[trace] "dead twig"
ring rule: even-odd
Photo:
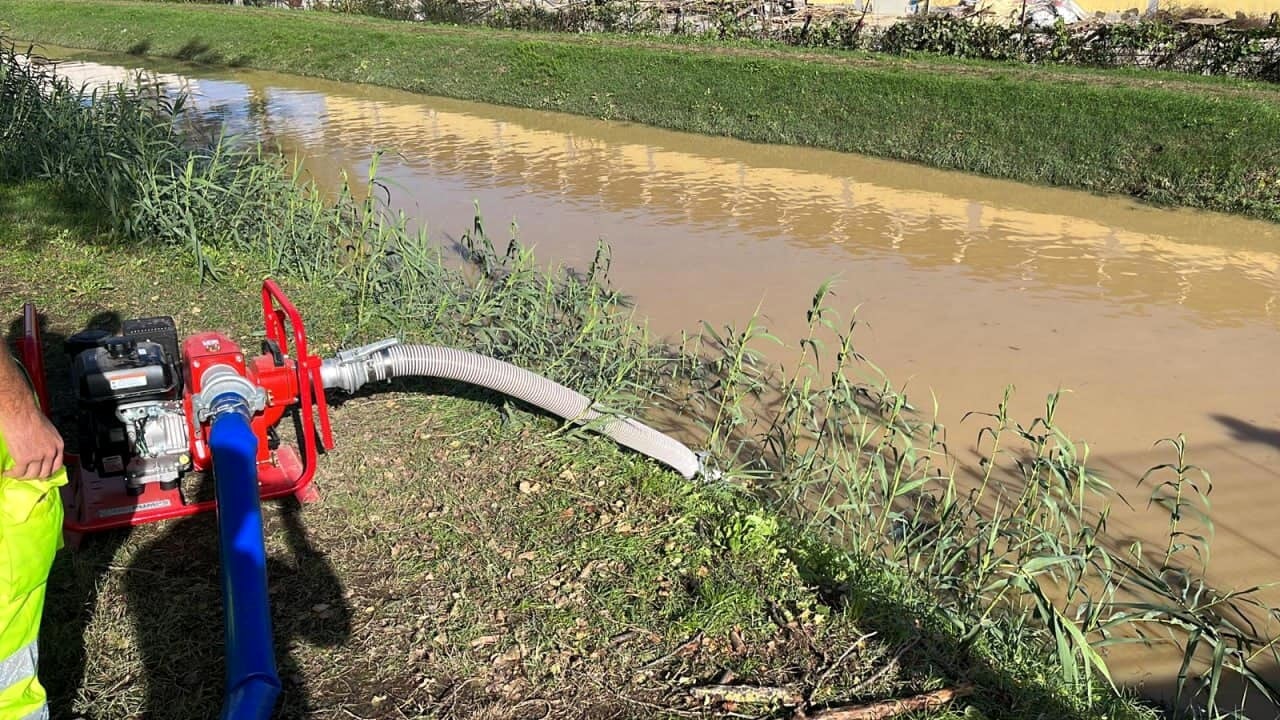
[[[552,710],[552,703],[548,700],[541,698],[532,698],[517,703],[512,709],[513,714],[520,710],[520,708],[526,705],[540,703],[544,706],[544,713],[536,720],[545,720],[551,716]]]
[[[710,685],[690,688],[690,692],[693,697],[703,700],[710,700],[733,703],[758,704],[793,706],[801,704],[804,699],[802,695],[792,690],[779,687],[739,685]]]
[[[936,709],[958,698],[970,695],[974,692],[974,686],[970,683],[901,699],[881,701],[863,705],[827,708],[807,715],[808,720],[886,720],[906,713]]]
[[[919,637],[912,639],[902,646],[886,664],[875,673],[861,682],[849,692],[856,692],[877,682],[897,665],[903,656],[908,652],[919,642]]]
[[[636,630],[632,629],[617,634],[611,637],[608,642],[608,645],[612,647],[616,647],[624,644],[640,636],[640,633]]]
[[[689,710],[684,710],[677,708],[664,706],[644,701],[624,695],[615,691],[613,693],[616,698],[624,702],[641,707],[667,715],[673,715],[682,717],[699,718],[705,717],[705,712]]]

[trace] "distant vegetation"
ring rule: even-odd
[[[1049,67],[738,46],[683,39],[535,33],[391,21],[340,14],[156,3],[0,1],[0,12],[17,37],[63,45],[268,69],[385,86],[441,96],[572,113],[760,142],[805,145],[855,152],[1021,181],[1133,196],[1152,203],[1184,205],[1280,221],[1280,88],[1266,84],[1179,74]]]
[[[534,31],[683,35],[724,40],[766,41],[801,47],[867,51],[901,55],[928,54],[974,59],[1111,68],[1146,68],[1280,82],[1280,13],[1267,18],[1217,18],[1200,10],[1164,11],[1156,16],[1115,18],[1033,27],[1028,15],[1006,22],[978,12],[968,15],[941,13],[915,16],[886,24],[850,7],[801,5],[785,0],[746,2],[739,0],[685,0],[673,3],[650,0],[596,0],[592,2],[539,3],[522,0],[316,0],[312,6],[317,10],[368,15],[400,20],[466,24]],[[302,7],[302,1],[248,0],[250,5]],[[204,0],[218,5],[231,0]]]

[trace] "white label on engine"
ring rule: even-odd
[[[127,506],[103,509],[98,512],[98,517],[106,517],[129,514],[172,506],[172,501],[168,499],[163,499],[139,504],[135,506]]]
[[[140,387],[144,387],[147,383],[147,376],[145,372],[114,373],[109,376],[109,385],[112,390],[120,390]]]
[[[109,456],[102,458],[102,468],[105,473],[118,473],[124,471],[124,465],[122,457],[117,455],[118,456]]]

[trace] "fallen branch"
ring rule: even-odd
[[[710,685],[690,688],[690,692],[694,697],[704,700],[711,700],[742,704],[776,704],[786,706],[796,706],[803,702],[803,696],[794,691],[779,687],[768,687],[741,685]]]
[[[898,650],[890,661],[880,668],[876,673],[860,682],[858,685],[850,690],[854,692],[870,686],[877,682],[896,667],[903,656],[908,652],[919,642],[919,637],[911,639]]]
[[[863,646],[866,641],[877,634],[873,631],[862,635],[855,640],[834,663],[831,663],[822,673],[808,694],[810,700],[816,695],[834,670],[836,670],[853,651]]]
[[[810,720],[883,720],[911,712],[936,709],[960,697],[971,695],[975,687],[969,683],[952,688],[948,688],[930,692],[903,699],[882,701],[864,705],[827,708],[805,716]]]

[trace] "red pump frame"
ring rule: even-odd
[[[23,310],[23,334],[18,340],[19,359],[26,371],[39,401],[41,409],[47,417],[51,417],[51,410],[41,347],[41,334],[36,306],[31,303],[25,303]]]
[[[301,502],[315,502],[319,496],[312,484],[321,444],[326,451],[335,445],[320,371],[322,359],[309,353],[306,329],[300,312],[274,280],[265,279],[262,290],[262,304],[266,338],[276,343],[286,358],[284,367],[276,367],[270,354],[246,359],[250,374],[262,376],[263,384],[280,385],[280,379],[294,386],[293,378],[280,378],[281,374],[296,373],[297,405],[300,416],[300,448],[282,444],[275,452],[268,452],[264,446],[260,461],[260,497],[264,500],[293,495]],[[70,481],[62,494],[67,511],[63,526],[69,544],[74,545],[83,534],[190,516],[217,509],[216,501],[185,502],[180,489],[163,490],[156,484],[148,484],[142,494],[123,501],[118,480],[81,476],[77,455],[67,453],[66,462]],[[50,412],[36,307],[28,302],[24,307],[24,330],[19,342],[19,359],[27,370],[47,416]],[[94,518],[80,518],[81,508],[108,497],[116,506]],[[203,443],[201,426],[191,421],[192,456],[197,468],[206,467],[197,449]],[[286,413],[288,406],[269,406],[274,419]],[[292,393],[281,401],[292,405]],[[265,444],[265,421],[260,434]],[[185,401],[190,412],[189,389]],[[320,438],[317,443],[317,414]],[[291,347],[297,354],[290,356]]]
[[[308,342],[304,323],[299,311],[275,281],[269,278],[264,281],[262,292],[262,302],[265,329],[267,338],[277,343],[283,353],[289,356],[289,343],[284,324],[286,319],[293,331],[299,380],[299,400],[304,441],[304,455],[307,469],[305,479],[308,484],[313,475],[317,456],[313,410],[318,411],[321,440],[326,451],[335,447],[321,373],[322,358],[308,353]]]

